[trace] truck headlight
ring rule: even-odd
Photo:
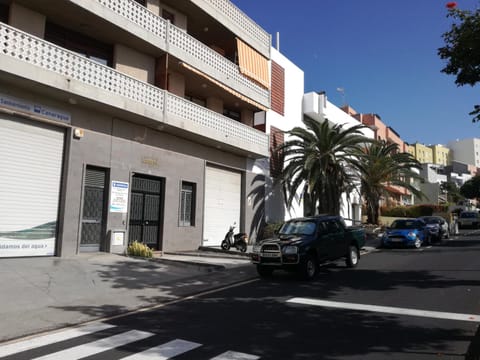
[[[298,247],[296,246],[285,246],[283,249],[283,254],[297,254],[298,252]]]

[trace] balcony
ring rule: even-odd
[[[0,22],[0,71],[49,88],[57,90],[56,93],[66,92],[69,97],[79,97],[106,108],[110,107],[121,113],[126,111],[132,119],[137,118],[151,126],[219,148],[252,157],[268,157],[268,137],[263,133],[196,104],[190,102],[149,84],[135,79],[110,68],[92,61],[65,49]]]
[[[269,91],[240,73],[238,66],[212,49],[188,34],[184,31],[135,2],[130,0],[69,0],[73,3],[95,16],[101,16],[105,20],[138,38],[168,53],[199,70],[209,76],[265,107],[270,107],[270,95]],[[211,6],[215,5],[211,1],[207,1]],[[266,42],[263,35],[263,42]]]

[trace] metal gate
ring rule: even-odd
[[[82,223],[80,247],[80,251],[97,251],[104,250],[105,244],[104,245],[105,233],[104,221],[106,210],[106,198],[105,194],[107,169],[96,168],[87,166],[86,170],[84,186],[84,195],[83,208]]]
[[[142,242],[150,247],[154,249],[161,250],[161,239],[163,220],[164,181],[164,179],[145,176],[143,175],[134,175],[132,181],[129,229],[129,243],[136,241]]]

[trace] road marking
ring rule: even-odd
[[[259,356],[242,353],[238,352],[228,351],[226,352],[221,354],[211,359],[212,360],[256,360],[261,358]]]
[[[70,359],[68,360],[78,359],[89,356],[115,348],[126,344],[147,338],[154,335],[153,333],[135,330],[134,330],[105,338],[92,342],[74,347],[37,358],[35,360],[61,360]]]
[[[398,315],[402,315],[423,317],[474,322],[480,322],[480,315],[432,311],[404,308],[383,306],[369,305],[353,303],[328,301],[304,298],[294,298],[287,300],[287,302],[300,304],[317,306],[334,308],[355,310],[375,312],[385,313]]]
[[[13,354],[21,352],[35,348],[44,346],[69,339],[86,335],[114,327],[114,325],[100,323],[85,326],[78,328],[73,328],[65,331],[52,333],[34,338],[30,338],[17,342],[10,343],[5,345],[0,345],[0,357],[4,357]]]
[[[123,359],[136,360],[149,360],[153,359],[162,360],[166,360],[194,349],[203,345],[201,344],[187,341],[179,339],[174,340],[159,346],[151,348],[145,351],[123,358]]]

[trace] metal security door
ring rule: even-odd
[[[161,250],[160,244],[161,230],[163,215],[164,180],[160,178],[156,178],[139,175],[134,175],[132,179],[131,201],[130,210],[129,233],[129,243],[136,241],[142,242],[150,247],[154,249]]]
[[[106,205],[106,198],[105,193],[107,172],[106,169],[87,167],[85,176],[83,210],[81,236],[80,251],[84,252],[89,251],[97,251],[104,250],[104,244],[105,234],[104,221]]]

